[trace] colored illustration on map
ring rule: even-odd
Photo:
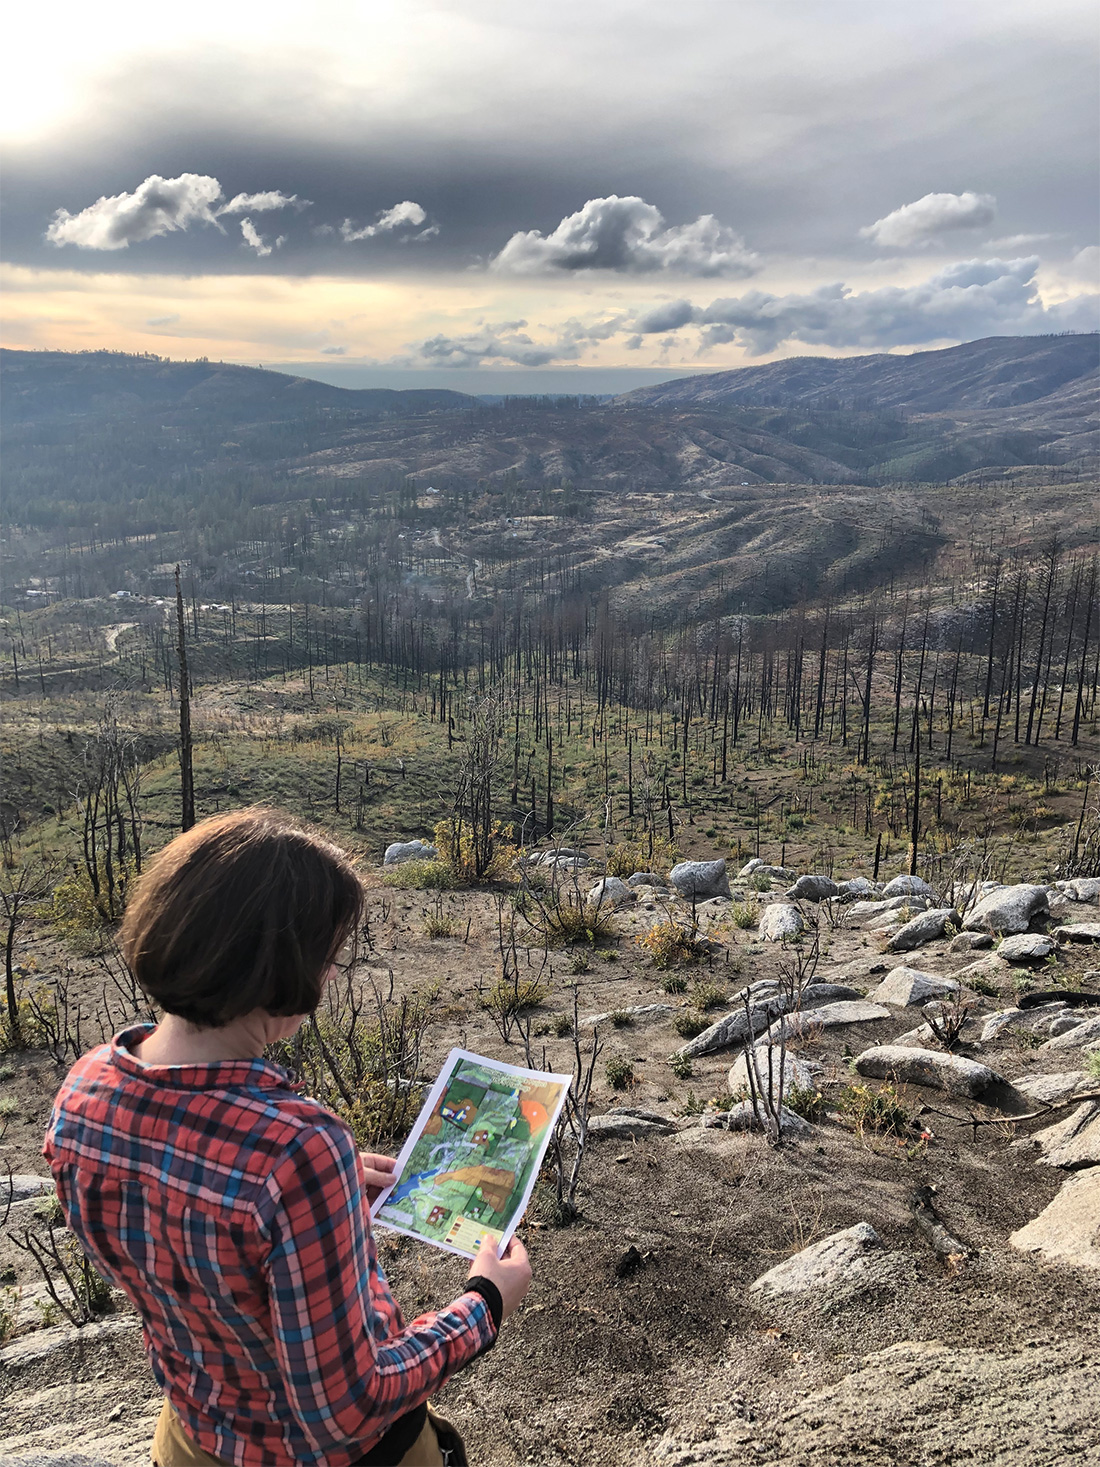
[[[472,1258],[484,1238],[491,1238],[501,1252],[525,1210],[570,1084],[570,1076],[531,1071],[455,1049],[451,1052],[397,1160],[397,1182],[373,1204],[372,1215],[376,1223]]]

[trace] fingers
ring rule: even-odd
[[[509,1240],[504,1252],[501,1256],[501,1261],[516,1262],[523,1264],[529,1263],[528,1253],[522,1241],[514,1235]]]
[[[360,1152],[360,1156],[365,1168],[369,1170],[379,1171],[391,1174],[396,1170],[396,1161],[392,1158],[384,1155]]]

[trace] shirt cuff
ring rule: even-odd
[[[503,1302],[501,1294],[496,1284],[487,1278],[480,1276],[473,1276],[467,1280],[465,1293],[474,1292],[484,1299],[494,1326],[494,1333],[499,1332],[503,1313]]]

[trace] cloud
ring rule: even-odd
[[[57,210],[46,232],[47,241],[58,246],[71,244],[83,249],[117,250],[200,223],[218,227],[215,207],[223,194],[218,179],[186,172],[173,180],[151,175],[132,193],[101,197],[92,205],[75,215],[63,208]]]
[[[156,327],[171,325],[179,322],[181,318],[178,313],[174,313],[146,319],[145,325]]]
[[[527,322],[509,323],[497,326],[486,325],[477,331],[460,336],[449,336],[441,333],[413,347],[418,364],[460,368],[476,367],[487,361],[504,361],[521,366],[536,367],[563,360],[577,360],[582,352],[576,341],[565,336],[544,344],[537,343],[520,328]]]
[[[346,348],[342,346],[327,346],[320,349],[322,355],[342,356],[346,354]]]
[[[656,306],[639,317],[633,324],[634,331],[641,334],[652,334],[675,330],[691,322],[695,317],[695,309],[688,300],[676,300]]]
[[[901,248],[929,243],[946,233],[958,230],[986,228],[996,217],[996,198],[992,195],[968,191],[961,194],[945,193],[929,193],[914,202],[904,205],[859,231],[860,236],[882,246]]]
[[[753,356],[773,351],[788,340],[839,348],[856,346],[881,347],[917,345],[944,340],[970,340],[989,335],[1020,334],[1096,329],[1100,295],[1082,295],[1047,307],[1040,298],[1035,279],[1040,260],[1033,256],[1017,260],[973,260],[956,263],[914,286],[881,288],[856,293],[840,282],[808,293],[779,296],[753,291],[739,298],[719,299],[694,312],[694,320],[703,326],[701,349],[737,341]]]
[[[297,195],[287,196],[280,191],[276,190],[253,194],[239,194],[216,212],[221,215],[249,212],[267,212],[293,206],[299,210],[310,206],[310,200],[299,199]]]
[[[686,275],[747,277],[761,267],[739,236],[706,213],[687,225],[667,227],[660,211],[640,197],[611,195],[588,200],[582,209],[562,219],[553,233],[544,236],[536,230],[515,233],[489,264],[501,273],[538,274],[560,271],[607,270],[636,275],[664,271]]]
[[[246,217],[240,221],[241,230],[245,244],[254,249],[257,255],[263,258],[271,255],[274,250],[279,248],[285,243],[286,235],[277,237],[273,244],[267,244],[258,232],[250,219]]]
[[[348,219],[344,220],[339,231],[344,241],[349,243],[376,237],[402,228],[421,226],[428,217],[422,206],[410,200],[406,200],[380,213],[374,224],[358,228]],[[438,226],[430,226],[415,238],[428,238],[438,233]]]
[[[250,195],[239,194],[227,204],[220,204],[224,192],[217,178],[186,172],[169,180],[153,173],[134,192],[100,197],[94,204],[75,215],[63,208],[57,209],[46,232],[46,240],[57,246],[71,244],[83,249],[115,251],[160,236],[188,229],[193,224],[211,225],[220,231],[219,217],[252,208],[262,212],[290,206],[307,207],[308,201],[274,191]],[[271,254],[271,247],[265,247],[248,219],[241,222],[246,241],[262,256]]]

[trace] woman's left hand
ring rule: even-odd
[[[386,1156],[362,1152],[360,1154],[364,1169],[368,1202],[372,1206],[380,1194],[394,1183],[395,1178],[396,1164],[394,1159]]]

